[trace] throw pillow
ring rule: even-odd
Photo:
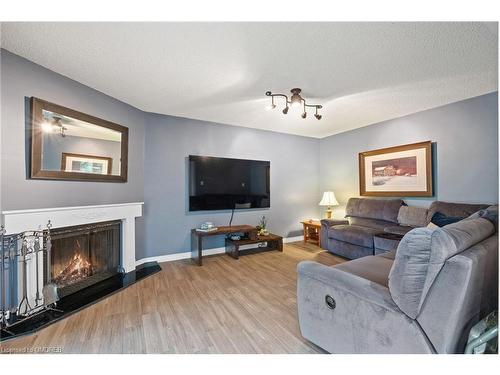
[[[465,219],[464,217],[458,217],[446,216],[446,215],[439,212],[437,212],[432,216],[431,221],[433,223],[439,227],[443,227],[447,225],[455,223]]]
[[[409,206],[403,206],[399,208],[398,217],[398,223],[403,226],[420,227],[425,227],[427,223],[427,214],[428,210],[425,208]]]
[[[439,228],[440,227],[435,224],[431,222],[425,227],[432,230],[435,230]]]

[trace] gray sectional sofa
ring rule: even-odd
[[[401,238],[412,229],[426,226],[437,211],[447,216],[460,217],[466,217],[479,210],[488,207],[488,205],[453,203],[438,201],[432,203],[429,209],[405,206],[402,199],[381,199],[349,198],[346,208],[346,220],[337,220],[325,219],[321,220],[321,247],[335,254],[350,259],[355,259],[388,251],[395,250]]]
[[[400,242],[397,251],[374,256],[367,256],[331,267],[310,261],[301,262],[298,266],[298,311],[301,334],[307,339],[331,353],[463,353],[468,333],[471,327],[488,313],[498,308],[498,243],[497,224],[498,205],[477,212],[465,219],[438,229],[416,228],[409,231]],[[464,215],[471,207],[451,206],[442,202],[433,206],[433,210],[454,210]]]
[[[333,253],[349,259],[354,259],[374,254],[374,236],[379,233],[383,233],[386,227],[398,226],[398,221],[397,221],[399,210],[403,203],[402,199],[386,200],[369,199],[357,198],[350,198],[346,207],[346,217],[349,220],[335,220],[325,219],[321,220],[321,242],[322,248],[326,249]]]

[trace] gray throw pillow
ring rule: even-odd
[[[398,223],[403,226],[420,227],[425,227],[427,224],[427,217],[428,209],[419,207],[405,206],[401,206],[399,210],[398,217]]]

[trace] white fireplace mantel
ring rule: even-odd
[[[136,202],[134,203],[112,204],[69,207],[47,208],[38,209],[16,210],[3,211],[4,223],[7,234],[19,233],[24,231],[41,229],[45,229],[49,220],[54,228],[65,227],[114,220],[122,220],[122,250],[121,257],[122,267],[128,272],[135,270],[136,259],[135,258],[135,218],[142,216],[142,210],[143,202]]]

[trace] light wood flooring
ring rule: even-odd
[[[323,351],[301,337],[298,324],[296,300],[296,266],[299,261],[308,259],[331,265],[343,262],[342,258],[336,257],[314,245],[296,242],[284,245],[284,252],[275,251],[243,256],[237,261],[224,254],[204,258],[203,266],[199,267],[187,260],[161,263],[162,271],[114,295],[36,333],[0,344],[4,353],[7,348],[32,348],[55,347],[64,353],[315,353]]]

